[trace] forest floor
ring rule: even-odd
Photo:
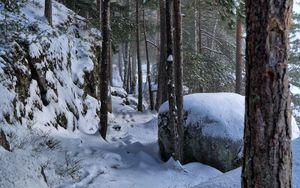
[[[187,187],[191,187],[206,181],[223,173],[211,167],[198,163],[192,163],[183,166],[171,159],[166,163],[161,160],[159,154],[159,150],[157,140],[157,114],[149,112],[140,113],[127,107],[123,108],[117,104],[115,104],[117,112],[115,112],[108,131],[107,142],[101,139],[99,134],[93,135],[86,135],[80,132],[77,138],[71,139],[55,132],[56,137],[60,142],[63,150],[69,154],[71,158],[80,161],[80,173],[82,177],[78,181],[63,185],[63,187],[95,187],[111,188],[126,187],[130,188],[151,187],[162,187],[160,188],[175,187],[182,188]]]
[[[37,188],[49,187],[60,188],[117,188],[121,187],[126,188],[154,187],[161,188],[188,188],[192,187],[203,188],[217,187],[221,188],[240,187],[240,168],[224,174],[216,169],[200,163],[190,163],[186,165],[182,165],[172,159],[166,162],[160,160],[157,138],[157,114],[148,111],[140,113],[133,108],[126,105],[124,106],[120,104],[121,98],[117,97],[113,97],[114,112],[110,117],[110,123],[106,142],[101,138],[98,132],[92,135],[86,134],[79,130],[72,132],[61,128],[57,131],[54,127],[33,127],[30,133],[26,132],[29,129],[18,127],[19,139],[21,143],[15,144],[13,152],[8,152],[0,148],[0,156],[1,160],[0,167],[0,188],[24,187]],[[300,167],[299,157],[300,147],[300,138],[294,141],[293,149],[294,159],[293,179],[295,188],[300,187],[299,181]]]
[[[103,188],[137,188],[144,187],[171,188],[175,187],[179,188],[192,187],[222,174],[221,172],[209,166],[198,163],[190,163],[186,165],[182,165],[172,159],[167,162],[160,160],[159,151],[157,140],[157,114],[148,111],[141,113],[137,112],[133,107],[121,105],[121,98],[117,97],[113,97],[114,112],[110,117],[110,123],[106,142],[101,138],[98,132],[94,134],[86,134],[79,130],[73,132],[60,128],[57,130],[53,127],[47,127],[37,126],[29,130],[25,127],[16,127],[17,131],[11,131],[18,135],[13,136],[16,140],[12,142],[13,148],[13,152],[8,152],[0,148],[0,157],[2,161],[0,165],[0,188],[25,187],[36,188],[50,187]]]

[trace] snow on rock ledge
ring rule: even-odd
[[[244,97],[238,94],[232,93],[203,93],[199,94],[195,94],[184,96],[184,121],[184,162],[188,162],[197,161],[214,167],[224,172],[231,170],[241,165],[242,150],[243,144],[244,122]],[[158,139],[161,155],[164,160],[168,160],[168,159],[173,151],[171,131],[168,126],[168,103],[164,103],[159,110],[159,117],[158,124],[159,128],[158,135]],[[293,139],[299,137],[299,130],[293,117],[292,121],[293,131]]]
[[[86,20],[56,1],[53,2],[53,27],[50,27],[47,21],[44,17],[44,0],[37,0],[20,2],[20,12],[12,12],[4,11],[0,2],[0,22],[16,26],[13,28],[8,27],[8,32],[0,33],[0,78],[0,88],[1,92],[0,97],[0,121],[4,124],[18,124],[29,125],[62,127],[71,131],[78,129],[88,134],[92,134],[96,132],[99,126],[99,120],[98,115],[100,107],[99,98],[99,92],[97,92],[97,86],[99,86],[99,71],[98,56],[100,51],[101,35],[99,31],[89,26]],[[6,21],[2,21],[5,17]]]

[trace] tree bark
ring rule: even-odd
[[[246,98],[244,148],[244,154],[242,174],[242,187],[246,188],[255,187],[260,188],[264,187],[269,188],[291,188],[291,171],[292,167],[291,160],[291,125],[290,95],[288,87],[288,30],[291,14],[292,0],[287,0],[277,1],[267,0],[263,1],[259,0],[246,0],[246,23],[247,27],[246,50]]]
[[[195,53],[202,53],[202,32],[201,28],[202,26],[201,15],[200,2],[196,0],[194,0],[193,4],[194,8],[194,36],[195,34],[194,41],[194,47]]]
[[[112,113],[112,102],[111,91],[111,87],[113,83],[112,74],[113,74],[112,57],[112,44],[110,39],[109,41],[109,45],[108,60],[109,58],[108,65],[109,65],[108,72],[109,76],[108,89],[108,105],[107,103],[108,112]]]
[[[166,101],[168,100],[168,92],[167,83],[166,68],[166,15],[165,4],[166,6],[165,0],[160,0],[160,62],[158,68],[158,79],[157,77],[158,83],[157,96],[156,100],[156,104],[155,109],[158,111],[161,104]]]
[[[143,90],[142,70],[142,66],[140,56],[140,33],[139,16],[139,0],[136,0],[136,46],[137,56],[138,74],[138,103],[137,107],[138,111],[142,112],[143,110]]]
[[[52,26],[52,0],[45,0],[45,7],[44,12],[45,16],[47,19],[50,25]]]
[[[127,42],[125,42],[124,47],[123,57],[124,63],[124,71],[123,86],[125,90],[127,88],[128,80],[127,81],[128,75],[127,77],[128,71],[128,62],[129,58],[128,60],[129,56],[129,43]],[[127,92],[128,93],[129,93],[128,89]]]
[[[131,83],[131,93],[134,95],[136,95],[136,81],[137,79],[136,74],[137,76],[136,72],[137,74],[136,70],[136,66],[137,62],[136,53],[135,49],[132,49],[132,57],[131,64],[132,68],[130,69],[132,69],[131,80],[130,85]]]
[[[237,15],[236,24],[236,83],[235,92],[239,94],[242,94],[242,26],[241,19],[239,15]]]
[[[128,69],[127,73],[128,71],[127,78],[127,88],[126,86],[127,93],[132,93],[132,89],[131,85],[132,79],[131,80],[132,76],[132,65],[131,60],[129,55],[128,62]]]
[[[113,85],[112,84],[113,79],[112,78],[113,74],[112,76],[113,72],[113,68],[112,57],[112,44],[110,39],[109,44],[109,53],[108,51],[109,55],[108,53],[109,62],[108,60],[109,65],[109,69],[108,69],[110,84],[109,86]]]
[[[174,129],[175,135],[175,151],[177,159],[181,162],[183,162],[183,126],[182,128],[183,122],[183,65],[182,44],[182,22],[181,5],[181,1],[179,0],[174,0],[174,4],[173,2],[174,8],[174,46],[175,74],[175,92],[176,96],[177,118],[177,124],[176,124]]]
[[[102,21],[101,16],[101,12],[102,4],[102,0],[97,0],[96,3],[97,10],[99,15],[99,28],[101,31],[101,19]]]
[[[149,97],[150,105],[150,109],[151,111],[154,110],[154,105],[152,89],[151,81],[150,64],[148,48],[147,37],[146,31],[145,14],[145,10],[143,10],[143,29],[144,33],[145,49],[146,53],[147,67],[147,75],[148,87]]]
[[[167,38],[166,36],[167,48],[167,63],[166,61],[167,67],[168,88],[168,92],[169,112],[169,122],[170,130],[172,130],[172,140],[174,148],[173,158],[176,160],[181,160],[180,155],[178,152],[178,147],[179,149],[178,142],[178,138],[179,138],[177,133],[177,113],[175,95],[174,81],[173,74],[173,53],[172,22],[171,4],[171,0],[166,0],[166,32]]]
[[[216,37],[218,22],[219,22],[219,18],[216,18],[213,30],[213,32],[212,36],[215,37]],[[214,41],[215,40],[211,40],[210,43],[211,41],[210,46],[209,48],[213,50],[214,50],[214,44],[215,46]],[[213,53],[213,51],[210,51],[209,54],[211,57]]]
[[[119,75],[122,82],[123,80],[123,70],[122,55],[122,47],[123,46],[119,45],[118,56],[118,65]]]
[[[199,9],[198,12],[198,51],[201,55],[202,53],[202,17],[200,8],[197,9]]]
[[[101,85],[101,99],[100,120],[100,124],[101,126],[100,133],[103,139],[106,139],[107,128],[108,124],[108,102],[109,98],[108,98],[109,76],[109,63],[110,39],[110,0],[103,0],[102,19],[102,33],[103,39],[102,44],[101,61],[101,77],[100,81]]]

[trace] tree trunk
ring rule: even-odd
[[[241,19],[239,15],[237,15],[236,26],[236,83],[235,92],[239,94],[242,94],[242,26]]]
[[[165,0],[160,0],[160,62],[158,68],[158,79],[157,77],[158,83],[157,96],[156,100],[156,104],[155,109],[158,111],[161,104],[166,101],[168,100],[168,92],[167,83],[166,68],[166,15],[165,4],[166,6]]]
[[[182,24],[181,5],[181,1],[179,0],[174,0],[174,4],[173,2],[174,8],[174,46],[175,74],[175,92],[176,96],[177,116],[177,123],[174,128],[175,136],[176,140],[175,141],[175,151],[177,159],[181,162],[183,162],[183,126],[182,128],[183,122],[183,66],[182,45]]]
[[[112,44],[110,39],[109,41],[109,47],[108,60],[109,58],[108,65],[109,65],[108,72],[109,76],[108,89],[108,105],[107,103],[108,112],[112,113],[112,100],[111,91],[111,87],[113,83],[112,74],[113,74],[112,57]]]
[[[288,87],[288,30],[291,14],[292,0],[273,1],[269,0],[264,1],[258,0],[246,0],[246,22],[247,26],[246,51],[246,98],[245,121],[244,150],[244,157],[242,173],[242,187],[247,188],[251,188],[255,187],[260,188],[290,188],[291,186],[291,131],[291,125],[290,95]]]
[[[126,86],[127,93],[132,93],[131,82],[132,78],[131,80],[132,76],[132,65],[131,60],[129,55],[128,62],[128,69],[127,73],[128,71],[127,78],[127,88]]]
[[[168,100],[169,104],[169,124],[170,128],[172,131],[172,140],[174,148],[173,158],[176,160],[181,160],[180,155],[178,152],[178,148],[180,148],[180,146],[178,146],[178,139],[176,138],[179,138],[177,133],[177,114],[175,96],[175,92],[173,74],[173,54],[172,29],[171,8],[171,0],[166,0],[166,29],[167,41],[166,39],[167,45],[167,67],[168,87],[168,92],[169,96]]]
[[[45,16],[47,19],[50,25],[52,26],[52,0],[45,0],[45,7],[44,12]]]
[[[136,52],[133,48],[132,53],[132,66],[131,64],[132,68],[131,80],[130,85],[131,83],[131,93],[135,95],[136,93],[136,79],[137,81],[136,72],[136,66],[137,62],[135,61],[137,61],[136,56]]]
[[[124,47],[123,57],[124,63],[124,71],[123,86],[125,90],[127,88],[128,80],[127,81],[128,75],[127,77],[128,71],[128,66],[129,50],[129,43],[127,42],[125,42]],[[127,92],[128,93],[129,93],[128,89]]]
[[[109,68],[108,70],[110,83],[109,87],[110,86],[112,85],[113,78],[112,80],[113,74],[113,70],[112,55],[112,44],[110,40],[109,42],[109,50],[108,54],[109,52],[108,56],[109,60],[108,64],[109,62]]]
[[[136,46],[137,56],[138,74],[138,103],[137,107],[138,111],[142,112],[143,110],[143,92],[142,94],[143,90],[142,70],[142,66],[140,56],[140,33],[139,16],[139,0],[136,0]]]
[[[199,39],[198,34],[199,34],[198,29],[199,29],[198,26],[198,13],[197,4],[197,0],[194,0],[194,4],[193,2],[194,6],[194,50],[196,54],[198,51],[198,37]]]
[[[101,73],[100,78],[101,88],[100,94],[101,92],[101,100],[100,119],[100,124],[101,126],[100,133],[103,139],[106,139],[107,128],[108,124],[108,98],[109,76],[109,64],[110,39],[110,0],[103,0],[102,19],[102,33],[103,39],[102,44],[101,61]]]
[[[96,3],[97,10],[99,15],[99,28],[101,31],[101,19],[102,21],[101,16],[101,12],[102,4],[102,0],[97,0]]]
[[[119,45],[118,56],[118,65],[119,75],[122,82],[123,80],[123,70],[122,55],[122,49],[121,45]]]
[[[220,19],[216,18],[213,30],[213,33],[212,35],[215,39],[216,36],[217,28],[219,20]],[[214,40],[213,39],[209,40],[211,41],[209,49],[210,48],[212,50],[214,50]],[[211,57],[213,53],[213,51],[210,51],[209,54]]]
[[[148,89],[149,93],[150,109],[153,110],[154,110],[154,105],[152,89],[151,81],[150,64],[148,48],[147,38],[146,29],[145,16],[145,12],[143,9],[143,29],[144,33],[145,49],[146,53],[147,67],[147,73]]]
[[[201,21],[202,17],[201,12],[199,7],[198,16],[198,51],[201,55],[202,53],[202,19]]]

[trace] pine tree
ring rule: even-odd
[[[291,126],[290,95],[288,87],[288,31],[290,23],[292,0],[273,1],[269,0],[262,1],[258,0],[246,0],[246,24],[247,28],[246,49],[246,98],[245,121],[244,150],[244,154],[242,174],[242,187],[247,188],[259,187],[286,188],[291,187],[291,150],[290,146],[291,140]]]
[[[236,22],[236,81],[235,92],[239,94],[242,94],[242,58],[242,24],[240,15],[237,15]]]
[[[108,104],[109,100],[108,95],[109,79],[109,72],[108,74],[109,69],[110,57],[109,59],[110,51],[110,0],[103,0],[102,15],[102,33],[103,39],[102,43],[101,62],[100,87],[101,85],[100,92],[101,99],[100,120],[100,124],[101,126],[100,133],[103,139],[106,139],[107,128],[108,124]]]
[[[102,21],[101,16],[102,2],[102,0],[96,0],[96,5],[99,18],[99,28],[101,31],[101,19]]]
[[[158,111],[161,104],[168,100],[168,99],[167,78],[165,73],[166,71],[166,52],[165,54],[166,48],[166,19],[165,0],[160,0],[160,59],[158,67],[158,75],[157,79],[158,81],[158,85],[156,101],[155,109]]]
[[[143,10],[143,29],[144,33],[145,49],[146,54],[147,68],[147,76],[148,86],[149,98],[150,106],[150,110],[154,110],[154,101],[153,97],[151,81],[150,66],[149,53],[147,39],[146,29],[145,16],[145,10]]]
[[[168,92],[169,112],[169,122],[170,130],[172,130],[174,149],[173,158],[176,160],[181,160],[181,154],[178,152],[181,147],[179,145],[178,139],[177,122],[178,124],[177,117],[176,101],[175,94],[174,80],[173,73],[173,62],[174,64],[173,58],[174,60],[173,50],[174,46],[173,45],[172,24],[172,8],[171,4],[172,0],[165,0],[166,4],[165,8],[166,12],[166,29],[167,55],[167,60],[166,65],[167,63]]]
[[[175,92],[176,96],[177,118],[177,124],[176,124],[174,129],[176,142],[175,146],[176,146],[175,150],[177,157],[179,161],[183,162],[183,126],[182,128],[183,122],[183,67],[182,46],[182,22],[181,5],[181,1],[179,0],[174,0],[173,4],[174,6],[174,45],[175,75]]]
[[[136,44],[137,50],[136,48],[137,53],[137,57],[138,75],[138,103],[137,107],[138,111],[142,112],[143,110],[143,90],[142,70],[142,65],[140,55],[140,32],[139,11],[140,7],[139,6],[139,0],[136,0],[136,40],[137,46]]]

